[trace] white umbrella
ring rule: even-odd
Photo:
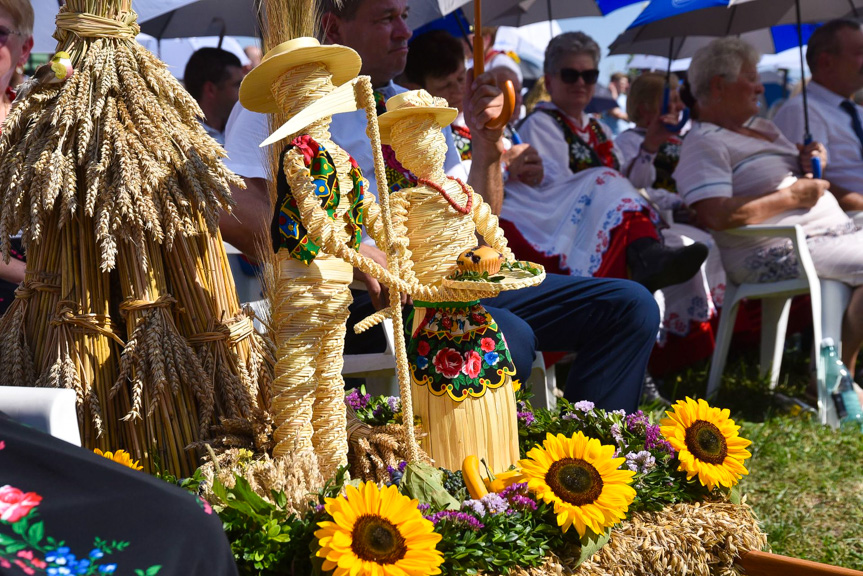
[[[250,61],[245,53],[243,47],[236,38],[229,36],[222,38],[217,36],[164,39],[160,41],[154,37],[146,34],[139,34],[136,40],[165,63],[172,74],[179,80],[183,80],[186,64],[194,52],[205,47],[219,47],[237,56],[242,66],[246,66]]]
[[[56,29],[55,19],[61,4],[61,0],[31,0],[35,16],[33,36],[34,36],[34,44],[33,53],[52,53],[56,50],[57,42],[52,36]],[[195,0],[133,0],[132,7],[139,15],[139,22],[156,17],[189,3]]]

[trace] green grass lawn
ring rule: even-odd
[[[739,356],[730,359],[719,395],[711,404],[731,409],[732,417],[742,426],[741,435],[751,440],[753,457],[746,462],[750,473],[741,483],[742,491],[758,516],[774,553],[856,569],[863,570],[863,433],[851,430],[836,431],[819,425],[815,416],[778,401],[770,394],[766,381],[758,377],[757,366],[751,357]],[[799,352],[787,354],[783,362],[783,371],[777,391],[791,398],[803,399],[808,379],[808,358]],[[676,400],[690,394],[703,397],[706,386],[706,369],[702,367],[666,378],[663,390]]]

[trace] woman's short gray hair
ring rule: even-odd
[[[575,54],[586,54],[592,57],[595,65],[599,64],[601,52],[597,43],[589,36],[581,32],[567,32],[555,36],[549,43],[545,51],[544,66],[544,74],[551,75],[558,72],[560,62],[564,57]]]
[[[698,101],[705,102],[709,99],[711,79],[716,76],[721,76],[732,82],[736,80],[740,73],[741,69],[745,63],[756,67],[760,59],[760,54],[755,48],[746,42],[736,37],[728,37],[715,40],[706,46],[698,50],[692,59],[688,74],[688,78],[692,93]]]

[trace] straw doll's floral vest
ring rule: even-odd
[[[315,193],[321,204],[331,218],[336,219],[336,209],[339,204],[341,195],[334,161],[326,148],[307,135],[294,139],[284,150],[281,155],[277,186],[278,195],[271,230],[274,253],[284,249],[289,250],[292,257],[307,264],[311,263],[321,249],[309,236],[308,232],[301,221],[297,203],[291,192],[283,166],[285,155],[292,149],[297,148],[301,152],[310,177],[315,186]],[[358,249],[361,238],[362,210],[364,182],[360,168],[354,159],[350,157],[350,175],[353,186],[348,193],[349,209],[342,217],[349,233],[349,243],[353,249]]]
[[[597,167],[606,167],[620,171],[620,165],[617,157],[613,152],[613,141],[609,139],[599,122],[594,118],[589,118],[585,136],[581,136],[567,118],[559,110],[549,109],[539,109],[533,113],[545,113],[552,117],[562,129],[568,146],[570,163],[569,168],[574,173],[587,169]]]

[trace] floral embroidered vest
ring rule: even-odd
[[[597,167],[607,167],[620,171],[620,164],[616,156],[613,152],[613,141],[607,137],[599,122],[593,118],[588,119],[586,139],[580,136],[575,128],[565,116],[558,110],[541,108],[537,110],[552,117],[562,129],[569,148],[570,170],[574,173],[587,169]]]
[[[291,192],[284,169],[285,155],[293,148],[299,149],[303,155],[304,163],[315,186],[315,193],[323,207],[331,218],[335,219],[335,212],[340,200],[340,193],[336,169],[332,157],[324,147],[306,134],[294,140],[282,151],[277,182],[277,198],[275,212],[271,225],[271,233],[274,252],[284,249],[291,251],[292,257],[307,264],[311,263],[320,250],[320,246],[315,243],[302,223],[297,203]],[[349,193],[350,207],[344,216],[346,226],[350,233],[349,245],[354,249],[358,249],[361,238],[363,193],[364,181],[360,168],[353,158],[349,157],[351,167],[350,174],[353,185]]]

